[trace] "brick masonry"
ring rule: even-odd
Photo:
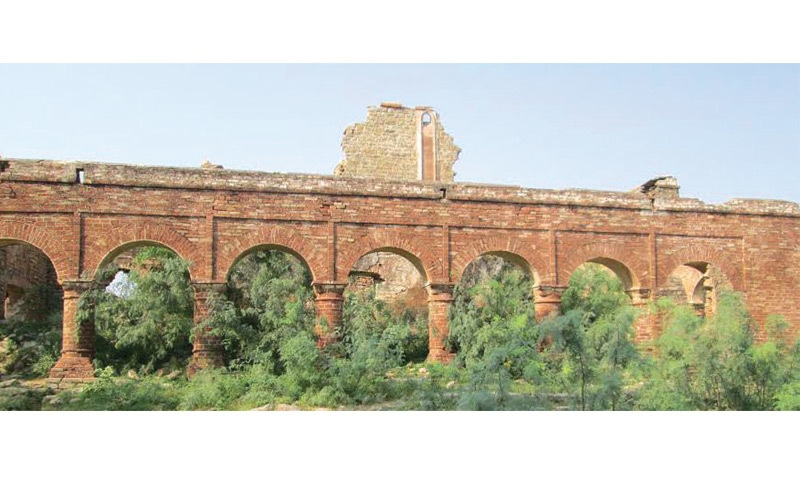
[[[429,107],[421,106],[410,108],[394,102],[386,102],[377,107],[368,107],[367,121],[349,126],[345,129],[341,145],[346,158],[335,167],[334,175],[397,180],[427,180],[453,182],[455,174],[453,168],[461,149],[455,145],[451,136],[445,132],[437,113]]]
[[[442,345],[447,329],[446,313],[453,287],[470,262],[484,253],[498,253],[529,270],[535,283],[534,296],[540,316],[557,309],[560,295],[574,269],[586,262],[602,263],[619,275],[637,305],[663,291],[675,291],[675,274],[687,280],[686,266],[698,271],[695,280],[715,272],[744,296],[756,320],[762,325],[768,315],[784,315],[794,336],[800,327],[800,207],[791,201],[733,200],[718,206],[679,196],[677,182],[669,177],[654,180],[630,192],[537,189],[406,179],[402,181],[342,175],[277,174],[210,169],[173,168],[58,161],[2,159],[0,171],[0,243],[34,245],[52,261],[60,284],[92,280],[98,269],[127,247],[152,244],[167,246],[191,263],[190,274],[194,284],[223,284],[232,265],[247,252],[271,246],[302,257],[311,271],[320,311],[331,327],[340,322],[342,284],[346,286],[349,272],[363,255],[377,251],[393,252],[411,261],[428,287],[431,324],[431,358],[448,359]],[[65,343],[63,369],[53,375],[81,376],[67,368],[91,354],[91,347]],[[207,358],[215,342],[208,338],[208,347],[195,345],[198,367],[215,363]],[[645,317],[638,328],[642,339],[658,333]],[[75,332],[70,305],[65,305],[65,334]],[[411,115],[405,108],[379,107],[401,117]],[[335,340],[323,331],[322,343]],[[65,288],[65,304],[74,296]]]

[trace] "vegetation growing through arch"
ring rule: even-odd
[[[189,278],[188,263],[169,249],[162,247],[142,247],[134,256],[127,278],[128,286],[126,294],[120,295],[106,288],[117,275],[118,268],[110,263],[97,274],[94,287],[82,294],[76,317],[77,323],[93,322],[95,330],[95,363],[98,368],[110,367],[118,372],[133,370],[148,373],[161,369],[177,370],[185,367],[191,357],[191,335],[193,320],[194,298]]]
[[[38,248],[28,243],[13,241],[0,241],[0,282],[4,282],[0,291],[0,308],[3,312],[0,316],[0,378],[4,375],[15,375],[25,378],[46,376],[51,368],[59,357],[61,344],[62,293],[57,281],[55,266],[47,255]],[[35,266],[26,281],[20,282],[15,279],[14,270],[27,270],[26,266],[19,266],[15,263],[28,260],[35,261]],[[9,276],[5,269],[12,271]]]
[[[633,345],[631,323],[644,311],[632,309],[619,281],[605,270],[590,265],[576,272],[563,296],[563,314],[537,322],[533,317],[530,282],[520,270],[504,265],[493,279],[477,281],[465,290],[474,289],[474,295],[457,299],[452,308],[451,340],[458,354],[453,366],[411,363],[415,340],[407,323],[368,294],[350,297],[345,306],[345,323],[342,343],[319,351],[313,335],[313,306],[308,288],[309,279],[299,263],[275,252],[263,252],[249,267],[260,281],[238,283],[232,275],[232,286],[240,285],[240,292],[217,300],[217,308],[209,323],[231,348],[228,368],[202,372],[190,380],[167,380],[150,375],[139,380],[115,378],[108,369],[100,372],[98,381],[79,394],[59,394],[72,400],[48,408],[95,409],[241,409],[288,402],[309,407],[375,408],[438,409],[800,409],[800,346],[785,337],[786,326],[779,318],[771,318],[766,342],[755,343],[756,327],[735,295],[721,296],[716,314],[707,318],[698,317],[692,310],[661,299],[650,314],[661,317],[665,332],[644,351]],[[257,314],[273,300],[278,309],[267,317],[274,328],[245,342],[239,309],[252,308]],[[187,276],[169,276],[178,285],[188,285]]]

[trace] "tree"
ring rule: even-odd
[[[144,247],[134,256],[128,278],[133,287],[128,297],[119,297],[103,288],[117,272],[114,268],[109,268],[99,274],[96,287],[82,294],[76,318],[80,322],[94,321],[96,336],[96,361],[99,366],[112,366],[119,370],[135,369],[150,373],[161,367],[182,368],[191,356],[191,336],[194,302],[188,271],[188,264],[172,251],[162,247]]]
[[[576,390],[577,404],[581,410],[616,409],[625,406],[624,387],[628,368],[640,361],[638,351],[633,341],[634,333],[632,325],[638,314],[631,305],[618,278],[599,265],[587,264],[573,274],[568,287],[562,297],[563,314],[543,321],[541,325],[542,333],[548,340],[544,353],[553,379],[569,394]]]
[[[786,324],[778,317],[769,318],[766,327],[766,339],[758,344],[754,339],[758,328],[736,292],[725,292],[720,295],[717,313],[709,318],[698,317],[688,306],[677,306],[669,300],[659,301],[656,306],[657,313],[665,319],[665,331],[656,341],[655,355],[647,372],[647,379],[637,406],[644,409],[671,410],[769,410],[779,406],[790,408],[793,401],[792,382],[798,380],[798,344],[786,340]]]

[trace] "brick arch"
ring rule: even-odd
[[[738,291],[744,291],[741,270],[741,260],[737,258],[737,254],[728,250],[722,250],[704,245],[689,245],[679,249],[674,253],[660,260],[658,273],[659,287],[663,287],[672,272],[681,265],[698,266],[705,264],[710,264],[718,267],[731,283],[734,289]]]
[[[89,274],[94,278],[99,270],[105,266],[119,254],[128,249],[139,246],[156,245],[168,248],[189,263],[189,273],[191,279],[201,278],[204,270],[204,258],[199,248],[180,233],[166,226],[148,222],[138,222],[131,224],[110,229],[106,234],[85,245],[85,257],[83,274]]]
[[[400,255],[410,261],[418,270],[426,282],[437,281],[445,281],[446,275],[441,258],[438,258],[431,252],[436,249],[424,246],[420,240],[399,235],[395,232],[381,231],[366,233],[343,251],[337,260],[337,279],[346,280],[347,276],[357,261],[366,254],[378,251],[386,251]]]
[[[326,270],[325,253],[327,249],[325,245],[316,245],[304,237],[296,234],[286,227],[262,225],[255,231],[244,236],[237,237],[224,243],[219,250],[217,260],[217,278],[221,272],[225,275],[220,278],[226,280],[231,269],[239,259],[252,252],[261,248],[267,249],[272,248],[292,254],[302,261],[310,271],[313,281],[323,277]]]
[[[525,270],[530,274],[534,284],[540,284],[543,280],[548,281],[552,276],[547,267],[548,263],[546,257],[529,245],[516,238],[498,235],[493,235],[486,238],[476,240],[469,244],[454,255],[452,263],[452,281],[457,283],[470,263],[485,254],[495,254],[502,257],[507,253],[513,256],[510,260]],[[522,266],[513,257],[523,262]]]
[[[76,268],[77,264],[77,258],[64,248],[64,243],[59,240],[64,232],[55,233],[29,223],[14,221],[0,220],[0,247],[18,242],[28,244],[40,250],[51,262],[55,270],[59,284],[66,279],[77,276]]]
[[[586,263],[599,263],[611,269],[622,282],[625,289],[641,289],[641,278],[647,278],[647,259],[636,256],[628,245],[617,243],[592,242],[584,244],[573,249],[566,254],[559,270],[559,279],[562,283],[566,283],[577,268]]]

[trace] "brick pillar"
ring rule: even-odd
[[[566,287],[562,286],[540,285],[535,285],[533,289],[535,316],[537,320],[541,320],[550,316],[559,314],[561,306],[561,298]]]
[[[641,289],[629,289],[626,292],[631,299],[631,305],[638,310],[638,319],[634,322],[635,336],[635,341],[640,342],[649,341],[655,339],[660,333],[660,320],[650,312],[649,303],[651,292],[649,289],[639,288]]]
[[[188,367],[187,374],[191,376],[199,370],[223,366],[223,351],[219,338],[209,334],[208,329],[203,331],[197,330],[194,335],[192,359]],[[194,325],[197,326],[207,318],[210,306],[208,302],[212,294],[224,295],[226,288],[226,283],[192,282],[194,293]]]
[[[50,378],[90,378],[94,376],[94,369],[92,362],[95,351],[95,334],[93,322],[87,322],[81,325],[76,335],[77,326],[76,315],[81,294],[91,288],[95,284],[90,281],[64,281],[61,286],[63,290],[62,350],[61,348],[61,356],[54,366],[50,371]]]
[[[454,354],[446,350],[445,345],[449,334],[448,313],[449,308],[453,301],[453,296],[454,284],[444,283],[426,285],[429,294],[428,303],[429,331],[429,352],[427,360],[437,362],[448,363],[453,360]]]
[[[344,290],[348,283],[323,282],[313,283],[315,295],[315,304],[316,318],[315,331],[318,339],[316,344],[321,348],[339,341],[339,331],[343,322],[342,311]]]

